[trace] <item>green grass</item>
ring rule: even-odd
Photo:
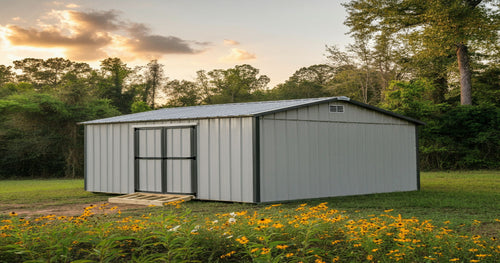
[[[500,233],[500,171],[482,171],[478,172],[434,172],[422,173],[420,191],[378,194],[292,201],[281,204],[247,204],[222,202],[190,201],[177,208],[173,206],[153,207],[116,213],[93,215],[92,210],[86,209],[80,217],[48,216],[24,218],[5,214],[0,219],[0,262],[19,262],[29,260],[52,262],[69,262],[79,259],[116,262],[124,261],[195,262],[203,261],[218,262],[324,262],[359,262],[363,261],[382,262],[455,262],[496,262],[500,252],[498,237]],[[83,180],[0,181],[0,205],[37,207],[48,203],[61,205],[106,200],[107,195],[83,192]],[[115,212],[117,208],[104,204],[98,208]]]
[[[89,203],[108,199],[106,195],[90,193],[84,190],[84,183],[82,179],[76,180],[46,179],[48,180],[8,180],[0,181],[0,211],[16,209],[34,209],[49,206],[53,206],[69,204],[74,204]]]
[[[424,218],[439,222],[450,220],[454,225],[465,224],[469,225],[473,220],[492,222],[499,217],[500,205],[500,171],[469,171],[465,172],[422,172],[421,177],[421,191],[376,194],[292,201],[283,204],[283,208],[293,208],[299,203],[308,202],[311,206],[327,201],[329,206],[349,213],[353,216],[363,217],[372,214],[376,214],[388,209],[393,209],[406,217],[413,217]],[[83,180],[16,180],[0,181],[0,208],[4,210],[10,208],[30,208],[56,205],[88,203],[105,200],[110,196],[103,194],[90,193],[83,190]],[[185,206],[201,216],[249,209],[253,211],[267,205],[261,205],[221,202],[192,201],[185,204]],[[131,216],[141,211],[131,211]],[[156,208],[160,210],[165,208]]]

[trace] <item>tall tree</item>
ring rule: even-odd
[[[482,51],[494,50],[492,46],[499,46],[498,35],[500,24],[499,8],[494,6],[496,2],[492,0],[430,0],[426,1],[406,0],[354,0],[344,4],[348,14],[345,24],[351,28],[350,33],[356,38],[375,37],[383,35],[384,39],[391,38],[398,42],[400,46],[404,46],[409,55],[421,55],[437,58],[454,56],[458,64],[458,70],[460,75],[461,101],[463,105],[471,104],[471,53]]]
[[[127,90],[125,80],[132,71],[120,58],[108,58],[101,61],[100,69],[101,79],[99,83],[100,95],[103,98],[110,99],[113,106],[117,107],[122,113],[129,113],[131,105],[135,96],[134,91],[132,90]]]
[[[165,79],[164,74],[163,65],[158,63],[157,59],[150,61],[147,65],[146,78],[144,94],[144,101],[149,105],[151,109],[155,109],[155,102],[157,98],[159,90],[162,86]]]
[[[327,46],[327,57],[334,70],[335,74],[327,87],[328,94],[336,96],[343,95],[365,103],[376,104],[380,101],[385,87],[383,77],[392,73],[389,68],[386,72],[377,71],[377,63],[382,63],[377,61],[375,52],[369,49],[368,44],[364,40],[348,46],[348,52],[341,51],[335,46]]]

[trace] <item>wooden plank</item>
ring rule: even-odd
[[[170,202],[174,202],[183,200],[184,201],[189,201],[195,197],[191,195],[185,195],[163,194],[141,193],[134,193],[125,195],[121,196],[108,198],[108,203],[136,204],[143,205],[149,205],[162,206]]]

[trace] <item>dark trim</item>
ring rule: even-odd
[[[192,126],[191,129],[191,155],[193,159],[192,158],[191,167],[191,190],[193,193],[197,193],[197,180],[198,176],[197,171],[197,131],[196,126]]]
[[[420,190],[420,176],[419,159],[419,138],[418,140],[419,134],[419,127],[417,126],[415,126],[415,135],[416,153],[416,164],[417,186],[417,190]]]
[[[192,125],[168,126],[168,124],[159,124],[161,125],[165,125],[167,126],[162,126],[144,127],[137,127],[134,129],[141,130],[149,130],[166,129],[180,129],[191,128],[195,126],[196,125]]]
[[[188,160],[190,159],[195,160],[196,158],[195,156],[189,157],[137,157],[136,155],[135,159],[144,160]],[[163,152],[163,149],[162,150]]]
[[[357,101],[351,100],[348,101],[348,102],[355,105],[359,106],[376,111],[388,115],[398,118],[406,120],[410,122],[412,122],[418,125],[426,125],[426,123],[409,117],[402,115],[386,110],[376,107],[363,103]]]
[[[168,167],[167,166],[167,160],[191,160],[191,193],[183,193],[186,194],[192,194],[196,193],[197,185],[197,178],[196,169],[197,165],[196,163],[197,159],[196,152],[196,126],[192,125],[186,125],[180,126],[171,127],[167,126],[145,127],[134,128],[134,192],[146,192],[139,190],[139,170],[140,160],[161,160],[161,191],[157,192],[150,192],[153,193],[161,193],[166,194],[172,192],[167,192],[168,187],[167,182]],[[190,128],[190,138],[191,156],[181,157],[167,157],[167,139],[168,135],[167,131],[170,129],[185,129]],[[139,130],[160,130],[161,132],[160,139],[161,137],[161,157],[144,157],[139,155]]]
[[[253,199],[255,203],[261,203],[261,198],[260,171],[260,118],[256,116],[253,120],[253,139],[252,137],[253,143]]]
[[[186,195],[194,195],[197,193],[190,193],[174,192],[165,192],[149,191],[138,191],[136,192],[145,193],[162,194],[169,194]],[[166,201],[165,203],[167,203]]]
[[[84,128],[84,190],[87,191],[88,191],[88,167],[87,169],[88,162],[87,143],[87,126],[82,127]]]
[[[136,157],[139,155],[139,131],[138,129],[134,129],[134,173],[134,192],[138,192],[137,191],[139,187],[139,159],[135,158]]]
[[[165,158],[159,158],[162,160],[161,163],[161,192],[164,193],[167,191],[167,163]],[[167,134],[166,129],[160,127],[161,131],[161,156],[164,157],[167,155],[167,145],[166,147],[167,139]]]
[[[265,116],[264,119],[270,120],[290,121],[301,122],[307,122],[326,123],[337,123],[356,124],[374,125],[378,125],[403,126],[408,126],[408,124],[403,123],[399,124],[395,123],[384,123],[368,122],[348,121],[337,121],[323,120],[319,120],[299,119],[293,119],[277,118],[273,118],[271,117],[268,119]]]

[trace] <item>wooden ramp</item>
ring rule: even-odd
[[[190,195],[161,194],[145,193],[134,193],[125,195],[121,196],[108,198],[108,202],[111,203],[136,204],[143,205],[149,205],[162,206],[167,203],[179,201],[188,201],[194,198],[194,196]]]

